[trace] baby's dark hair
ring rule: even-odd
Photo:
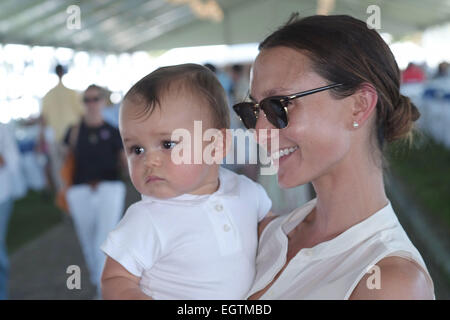
[[[159,68],[138,81],[125,95],[124,100],[132,101],[145,106],[142,111],[144,115],[150,115],[156,106],[161,107],[161,99],[166,94],[170,94],[171,89],[187,89],[195,96],[205,101],[210,108],[214,124],[217,129],[229,128],[230,122],[229,108],[226,95],[224,90],[214,73],[207,68],[203,66],[195,64],[183,64],[173,66],[163,67]],[[177,84],[176,88],[172,87]]]

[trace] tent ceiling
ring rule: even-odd
[[[303,0],[216,0],[223,12],[223,19],[219,22],[199,18],[188,4],[181,0],[84,0],[80,1],[68,0],[1,0],[0,5],[0,43],[13,43],[67,47],[83,50],[115,52],[166,49],[176,47],[215,44],[231,44],[261,41],[265,36],[287,20],[291,12],[296,11],[305,16],[317,13],[318,2],[332,3],[329,14],[349,14],[366,21],[370,14],[366,12],[368,5],[377,4],[381,10],[381,32],[388,32],[397,37],[420,31],[434,25],[450,22],[450,0]],[[81,29],[68,29],[66,23],[70,14],[66,12],[67,8],[74,3],[80,7]],[[213,0],[198,0],[194,2],[204,5]]]

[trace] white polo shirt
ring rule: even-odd
[[[101,248],[106,254],[118,262],[132,274],[141,278],[140,285],[143,292],[155,299],[244,299],[252,284],[255,274],[255,263],[258,240],[257,235],[257,224],[269,211],[272,203],[262,186],[242,175],[238,175],[222,167],[219,171],[220,188],[214,193],[209,195],[196,195],[186,194],[170,199],[159,199],[142,195],[142,200],[130,206],[125,215],[116,228],[108,236]]]

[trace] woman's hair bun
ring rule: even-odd
[[[397,104],[393,106],[393,110],[387,113],[384,123],[384,137],[386,141],[390,142],[401,139],[410,138],[414,127],[414,122],[418,120],[420,116],[420,113],[416,106],[411,102],[410,98],[402,95],[400,95]]]

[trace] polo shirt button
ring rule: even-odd
[[[219,212],[221,212],[223,210],[223,206],[220,204],[216,204],[215,206],[215,210]]]
[[[227,224],[226,223],[223,227],[224,231],[226,232],[230,231],[231,227]]]

